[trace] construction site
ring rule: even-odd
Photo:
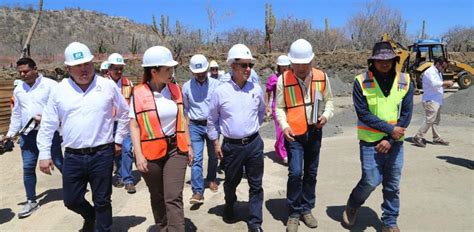
[[[394,20],[397,28],[382,25],[366,29],[374,32],[347,35],[343,28],[330,28],[330,18],[325,18],[325,29],[314,28],[309,21],[274,16],[271,4],[265,4],[265,28],[258,31],[238,29],[219,34],[215,30],[217,13],[210,7],[206,8],[210,27],[206,30],[197,29],[177,22],[170,22],[166,14],[150,16],[150,24],[137,23],[129,19],[81,9],[43,10],[42,0],[39,7],[0,6],[0,134],[5,135],[9,129],[14,81],[20,78],[15,63],[19,57],[33,57],[38,65],[38,71],[47,77],[59,82],[68,76],[62,55],[67,44],[78,39],[90,47],[94,56],[93,64],[98,74],[101,63],[113,52],[120,52],[125,59],[124,75],[135,84],[141,83],[143,76],[142,60],[144,51],[153,45],[160,44],[167,46],[179,64],[175,69],[175,78],[181,86],[194,76],[188,67],[190,58],[195,54],[203,54],[209,60],[216,60],[221,70],[229,71],[230,67],[226,60],[228,49],[237,42],[246,44],[252,52],[255,62],[254,70],[260,77],[260,84],[264,90],[267,79],[275,71],[277,56],[287,53],[291,42],[299,38],[307,38],[315,50],[313,66],[327,72],[334,98],[334,115],[324,127],[317,180],[315,215],[320,224],[315,230],[301,225],[298,231],[382,231],[381,213],[382,187],[378,187],[360,209],[356,224],[352,229],[342,226],[342,217],[348,196],[362,174],[357,135],[357,118],[352,97],[355,76],[366,71],[373,44],[379,41],[389,41],[393,49],[401,59],[397,66],[397,71],[408,73],[415,88],[413,114],[410,125],[405,132],[403,173],[400,187],[401,207],[398,223],[402,231],[472,231],[474,207],[474,89],[472,85],[474,73],[474,31],[472,21],[465,26],[448,31],[442,38],[431,38],[426,32],[424,19],[420,35],[408,35],[404,20]],[[79,231],[83,222],[82,218],[64,207],[61,173],[56,169],[50,177],[37,170],[37,198],[40,208],[28,218],[19,219],[16,214],[26,202],[22,176],[22,157],[19,143],[15,141],[13,150],[7,149],[1,143],[0,165],[0,231]],[[247,231],[249,189],[247,179],[243,179],[237,189],[236,222],[224,223],[224,173],[218,173],[219,190],[215,192],[206,190],[204,204],[192,205],[188,201],[193,195],[191,188],[191,169],[187,167],[183,195],[186,232],[198,231],[209,232],[234,231]],[[268,116],[258,132],[264,141],[264,170],[263,183],[264,195],[262,227],[264,231],[285,231],[288,215],[286,206],[288,167],[275,154],[275,127],[272,119]],[[444,90],[444,102],[441,113],[440,133],[450,141],[449,147],[431,143],[431,131],[426,135],[427,144],[424,148],[413,145],[413,139],[425,119],[421,75],[433,64],[436,57],[443,57],[449,62],[448,67],[443,74],[444,80],[452,80],[455,85]],[[157,231],[153,218],[147,185],[137,168],[133,166],[133,175],[136,181],[136,193],[131,195],[119,188],[113,188],[112,201],[113,220],[112,231]],[[394,10],[375,0],[376,7],[368,5],[363,9],[373,9],[374,15],[362,15],[360,20],[374,17],[393,16]],[[92,193],[88,191],[85,198],[91,201]],[[102,37],[97,32],[104,32]]]

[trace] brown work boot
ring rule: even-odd
[[[419,147],[424,147],[422,148],[426,147],[426,145],[423,140],[423,138],[419,137],[414,137],[413,140],[414,144]]]
[[[353,226],[355,224],[358,208],[354,208],[347,206],[346,207],[343,213],[342,218],[343,219],[342,221],[344,226],[349,227]]]
[[[202,204],[204,201],[204,197],[199,193],[194,193],[192,197],[190,199],[190,204]]]
[[[299,222],[299,218],[291,217],[289,217],[287,223],[286,232],[297,232],[298,230]]]
[[[212,181],[208,183],[208,185],[209,189],[213,192],[217,192],[218,190],[218,184],[214,181]]]
[[[310,228],[316,228],[318,225],[318,223],[316,219],[311,213],[306,213],[308,214],[305,214],[301,216],[301,220]]]
[[[440,145],[449,146],[449,142],[444,140],[441,138],[436,138],[438,139],[434,139],[433,142],[434,145]]]
[[[132,183],[129,183],[125,184],[125,190],[127,190],[127,193],[132,194],[136,193],[136,189],[134,184]]]
[[[383,226],[382,231],[383,232],[400,232],[400,230],[397,226],[393,227],[389,227]]]

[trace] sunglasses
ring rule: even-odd
[[[252,68],[254,67],[254,64],[252,63],[235,63],[235,64],[240,66],[241,68],[246,69],[249,67]]]
[[[217,71],[219,69],[217,68],[210,68],[211,71]]]

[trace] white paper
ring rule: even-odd
[[[315,91],[313,110],[312,121],[312,123],[317,123],[320,116],[321,116],[319,112],[320,112],[322,106],[321,102],[322,104],[323,99],[320,91]]]

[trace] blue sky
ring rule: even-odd
[[[151,0],[44,0],[44,9],[60,10],[69,7],[92,10],[115,16],[122,16],[127,17],[137,22],[150,24],[153,13],[158,18],[163,14],[170,16],[170,23],[178,20],[184,25],[195,29],[200,28],[204,30],[209,27],[206,8],[209,2],[216,11],[217,25],[217,31],[221,32],[236,27],[243,27],[264,29],[264,0]],[[474,26],[474,1],[470,0],[384,0],[386,6],[399,10],[407,23],[409,33],[414,34],[421,31],[422,20],[426,19],[427,33],[432,36],[439,36],[454,26]],[[330,27],[343,27],[350,16],[363,9],[368,1],[346,0],[268,0],[273,6],[274,15],[278,18],[291,16],[295,18],[310,20],[316,28],[324,28],[324,18],[329,17]],[[32,5],[36,7],[38,0],[0,0],[0,6]]]

